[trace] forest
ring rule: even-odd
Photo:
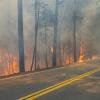
[[[100,57],[100,8],[100,4],[99,0],[0,0],[0,54],[0,76],[8,75],[16,73],[31,71],[35,71],[39,70],[52,68],[57,67],[61,67],[65,65],[73,64],[74,63],[82,63],[87,60],[92,60],[97,58]]]

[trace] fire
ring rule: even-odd
[[[94,55],[92,56],[92,60],[94,60],[98,58],[98,56]]]
[[[3,75],[9,75],[15,73],[19,72],[18,71],[18,57],[17,57],[11,53],[4,50],[0,50],[1,54],[0,55],[0,65],[2,68],[2,72],[0,72],[1,73],[3,73]]]
[[[84,61],[84,56],[85,58],[84,53],[82,45],[80,49],[80,53],[79,57],[78,62],[81,63]]]
[[[49,48],[51,49],[51,53],[55,52],[54,51],[54,48],[53,47]]]
[[[72,57],[68,56],[67,57],[65,63],[68,64],[72,64],[73,60],[72,62]]]
[[[12,74],[17,72],[19,70],[17,69],[18,65],[17,58],[15,57],[11,54],[7,54],[7,56],[5,56],[7,60],[7,64],[5,64],[5,69],[4,70],[6,75]]]

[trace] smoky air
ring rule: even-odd
[[[99,59],[100,57],[100,4],[99,0],[0,0],[0,76],[9,75],[16,73],[23,72],[40,70],[54,67],[59,66],[69,65],[75,63],[82,63],[89,60]]]

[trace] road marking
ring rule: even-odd
[[[57,84],[44,89],[36,92],[24,97],[17,99],[20,100],[34,100],[40,97],[49,93],[57,90],[63,87],[71,84],[82,79],[91,75],[99,71],[100,71],[100,68],[96,69],[95,69],[91,71],[87,72],[77,76],[75,76],[72,78],[66,80]]]

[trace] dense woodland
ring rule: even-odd
[[[100,41],[100,4],[99,0],[0,0],[0,54],[0,76],[5,75],[7,75],[20,72],[29,71],[33,71],[54,67],[60,67],[66,65],[68,65],[74,63],[80,63],[84,61],[85,60],[94,59],[100,56],[100,44],[99,46]]]

